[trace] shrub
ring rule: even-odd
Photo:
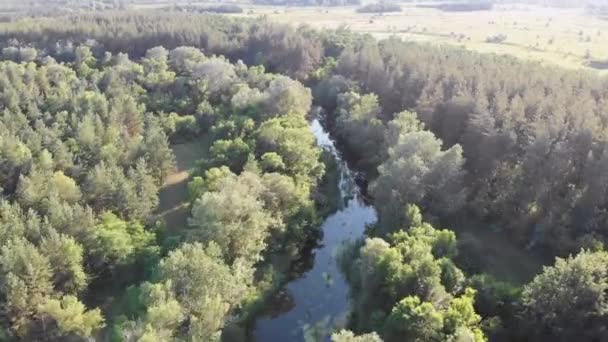
[[[372,3],[359,8],[357,10],[358,13],[374,13],[395,12],[399,12],[401,11],[401,7],[397,4],[389,3]]]
[[[221,4],[219,5],[207,6],[203,7],[191,6],[178,7],[178,10],[189,12],[197,12],[201,13],[205,12],[218,13],[225,13],[223,14],[232,13],[242,13],[245,11],[237,5],[233,4]]]
[[[488,36],[485,41],[488,43],[492,43],[499,44],[505,41],[506,41],[507,37],[505,34],[498,34],[496,35]]]

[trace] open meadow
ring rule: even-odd
[[[382,15],[356,12],[356,7],[283,7],[243,5],[245,16],[258,16],[263,15],[274,21],[297,24],[306,24],[318,28],[333,28],[346,27],[357,32],[369,33],[380,38],[396,35],[410,41],[421,41],[436,44],[450,44],[485,53],[509,54],[525,59],[554,64],[570,68],[583,68],[597,70],[608,68],[608,63],[601,63],[608,60],[608,21],[587,14],[584,9],[563,9],[518,5],[508,5],[496,6],[490,11],[460,12],[446,12],[432,8],[423,8],[410,4],[403,4],[401,13],[387,13]]]

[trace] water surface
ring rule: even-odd
[[[316,138],[318,145],[330,152],[336,160],[341,174],[339,185],[343,205],[340,210],[328,217],[321,226],[322,239],[314,250],[314,264],[310,269],[285,285],[268,305],[272,307],[268,315],[258,318],[253,333],[254,340],[258,342],[315,341],[327,341],[333,330],[344,326],[349,312],[349,286],[339,268],[336,256],[345,243],[363,236],[366,225],[376,221],[375,209],[365,203],[354,180],[354,174],[340,155],[329,135],[317,118],[311,124],[311,129]]]

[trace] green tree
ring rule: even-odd
[[[474,333],[476,342],[486,340],[480,328],[481,317],[475,312],[474,305],[476,291],[470,288],[466,288],[463,294],[459,297],[453,298],[444,312],[444,330],[448,336],[454,336],[459,333],[462,334],[462,329],[466,329]]]
[[[63,337],[68,338],[74,335],[83,338],[91,338],[94,332],[95,332],[104,326],[104,320],[99,309],[90,310],[88,311],[84,305],[78,301],[76,297],[70,295],[66,295],[60,299],[49,299],[38,307],[39,314],[45,325],[47,320],[54,321],[57,325],[59,338]],[[48,332],[50,337],[54,334]]]
[[[442,331],[444,323],[444,317],[430,302],[421,302],[419,298],[415,296],[411,296],[403,299],[395,306],[388,317],[384,328],[387,341],[397,341],[403,339],[409,341],[439,341],[443,340],[443,336]]]
[[[286,166],[281,156],[274,152],[269,152],[261,155],[261,166],[264,172],[279,172],[285,170]]]
[[[188,185],[189,197],[191,202],[193,202],[201,197],[205,192],[212,191],[220,191],[222,184],[226,178],[233,178],[237,176],[232,173],[228,167],[223,166],[218,168],[211,168],[205,171],[204,177],[193,177],[193,179]]]
[[[206,58],[202,52],[198,49],[194,47],[184,46],[182,47],[178,47],[174,49],[169,52],[169,63],[172,69],[176,71],[179,74],[183,75],[187,75],[192,73],[196,65],[204,61]]]
[[[605,323],[607,317],[606,310],[608,303],[607,295],[608,287],[608,253],[604,251],[592,252],[582,250],[577,256],[564,259],[558,257],[553,267],[545,267],[542,273],[536,276],[532,282],[525,286],[523,293],[523,303],[526,314],[525,318],[531,329],[538,338],[548,338],[561,341],[565,341],[580,338],[591,340],[606,338]]]
[[[380,219],[380,228],[385,232],[390,232],[391,227],[398,227],[405,222],[405,212],[402,208],[407,204],[416,204],[425,210],[433,213],[442,214],[452,212],[464,205],[463,170],[464,160],[462,156],[462,149],[458,144],[445,151],[441,151],[441,142],[432,133],[425,131],[401,134],[397,145],[389,148],[389,159],[378,168],[379,176],[373,185],[373,189]]]
[[[249,288],[254,270],[240,259],[234,261],[231,266],[226,264],[223,259],[223,254],[219,246],[212,242],[205,248],[200,243],[186,244],[171,252],[159,263],[159,278],[171,292],[172,296],[180,303],[188,323],[188,334],[192,340],[215,341],[219,340],[221,329],[230,310],[237,307],[249,292]],[[148,314],[158,314],[147,318],[157,318],[153,324],[160,324],[169,328],[175,325],[179,316],[179,310],[175,304],[165,299],[165,305],[169,305],[171,309],[167,314],[175,313],[171,316],[164,316],[164,312],[148,311]]]
[[[285,76],[276,76],[270,83],[265,93],[267,98],[265,106],[265,114],[263,119],[268,119],[281,116],[290,115],[298,117],[303,117],[308,114],[312,101],[311,91],[300,83]]]
[[[76,184],[75,180],[65,175],[60,171],[54,172],[50,181],[51,191],[57,194],[60,199],[65,201],[69,203],[75,203],[79,201],[81,197],[80,187]]]
[[[190,239],[196,241],[213,241],[219,245],[226,259],[231,262],[239,258],[244,258],[256,263],[261,257],[260,253],[265,249],[265,240],[268,235],[272,219],[270,215],[264,208],[264,204],[260,198],[263,186],[259,177],[251,173],[245,172],[237,178],[231,177],[225,178],[220,184],[219,191],[206,192],[193,204],[192,211]]]
[[[354,92],[351,92],[338,95],[338,104],[336,122],[338,136],[345,142],[348,151],[359,157],[359,161],[364,168],[373,168],[380,164],[384,158],[385,150],[385,127],[380,118],[381,111],[377,96],[370,94],[362,96]]]
[[[53,272],[53,282],[56,290],[67,294],[77,294],[85,288],[88,283],[88,278],[83,268],[83,248],[71,237],[53,232],[46,238],[44,238],[40,245],[40,249],[49,259]]]
[[[146,163],[143,159],[139,159],[136,163],[135,168],[130,169],[127,175],[129,180],[133,184],[132,198],[129,199],[129,209],[128,207],[129,218],[136,220],[145,220],[158,205],[159,201],[158,194],[158,187],[155,180],[150,171]]]
[[[19,336],[27,336],[30,323],[34,320],[39,305],[44,303],[47,297],[53,293],[53,286],[52,279],[53,275],[49,259],[45,256],[32,244],[22,239],[10,241],[0,249],[0,292],[5,303],[5,308],[11,329]]]
[[[397,113],[391,121],[389,121],[387,129],[387,142],[388,146],[394,146],[399,142],[399,138],[402,134],[406,134],[420,131],[424,130],[424,124],[420,122],[415,112],[403,111],[403,112]]]
[[[281,159],[285,167],[285,173],[294,177],[299,184],[309,187],[324,173],[323,166],[319,161],[320,155],[320,149],[315,145],[315,141],[308,127],[304,117],[291,116],[269,119],[262,123],[257,132],[257,144],[256,151],[258,155],[262,156],[269,153],[276,153]]]
[[[350,331],[344,330],[339,331],[339,332],[332,334],[332,342],[382,342],[382,340],[376,333],[372,333],[356,336]]]
[[[179,326],[184,323],[186,317],[186,313],[183,307],[177,300],[172,290],[172,282],[169,280],[164,283],[153,284],[148,282],[144,283],[137,291],[137,302],[145,307],[145,312],[138,321],[131,321],[122,323],[117,327],[120,332],[120,337],[126,340],[149,341],[172,341],[177,334]]]
[[[453,298],[445,308],[437,307],[429,302],[422,302],[417,296],[409,296],[400,301],[392,310],[388,317],[384,327],[387,341],[400,341],[404,339],[414,341],[454,341],[467,340],[477,342],[485,342],[486,338],[480,328],[481,317],[475,313],[473,306],[475,291],[468,287],[461,297]]]
[[[209,157],[205,164],[208,167],[219,167],[225,165],[229,167],[233,172],[240,173],[248,159],[251,149],[247,143],[240,138],[232,140],[216,140],[209,150]]]
[[[99,223],[95,227],[96,242],[94,248],[91,252],[94,256],[93,263],[96,267],[107,266],[111,267],[132,262],[140,252],[154,241],[154,235],[150,232],[146,231],[140,223],[136,222],[126,222],[110,212],[105,212],[100,215]]]
[[[146,122],[144,133],[144,140],[141,146],[142,150],[141,153],[146,161],[151,174],[156,178],[157,184],[161,184],[167,176],[175,167],[175,158],[173,153],[169,146],[168,139],[158,121],[158,120],[150,118]]]

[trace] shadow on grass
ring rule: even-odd
[[[172,147],[176,160],[176,170],[171,174],[167,178],[159,193],[159,205],[157,211],[157,220],[163,220],[169,232],[176,232],[187,227],[187,222],[190,215],[190,205],[188,199],[188,183],[190,179],[191,172],[199,159],[204,158],[207,153],[208,149],[207,139],[202,138],[190,142],[173,145]]]

